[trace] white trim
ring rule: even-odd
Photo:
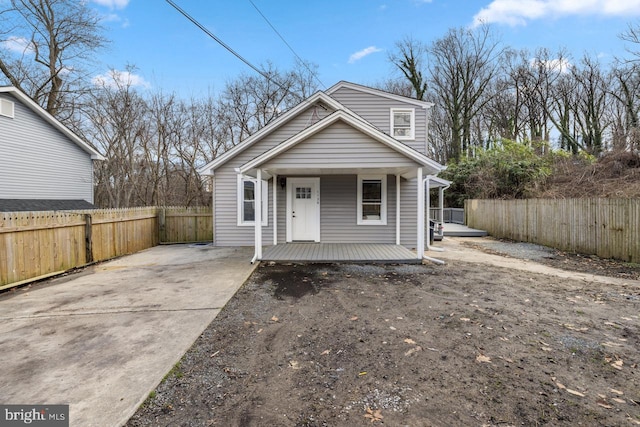
[[[273,245],[277,245],[277,231],[278,233],[277,224],[277,196],[278,176],[274,174],[272,180],[272,196],[273,200],[272,202],[273,216],[272,214],[273,220]]]
[[[325,92],[330,95],[331,95],[341,88],[346,88],[361,92],[383,97],[386,98],[419,106],[422,108],[429,108],[435,105],[434,104],[426,101],[422,101],[412,98],[402,96],[376,89],[344,81],[341,81],[331,87]]]
[[[400,231],[401,231],[400,226],[400,221],[401,211],[400,207],[401,201],[401,195],[400,190],[401,178],[399,174],[395,175],[396,179],[396,245],[400,245],[401,240]]]
[[[357,177],[357,225],[387,225],[387,175],[358,175]],[[362,186],[363,180],[381,180],[381,212],[380,219],[362,219]]]
[[[398,140],[415,140],[415,108],[390,108],[390,135]],[[410,136],[396,136],[394,131],[395,126],[394,113],[410,113]]]
[[[296,184],[312,183],[316,189],[316,227],[314,231],[314,242],[320,242],[320,177],[291,177],[286,179],[286,242],[293,242],[293,236],[292,222],[293,214],[293,192]]]
[[[262,209],[255,208],[255,213],[254,230],[255,246],[255,259],[260,260],[262,259]],[[263,185],[255,185],[255,206],[262,206],[262,193]],[[262,182],[262,172],[259,168],[257,171],[257,182]]]
[[[334,123],[340,120],[387,146],[404,155],[419,164],[433,169],[435,173],[442,171],[445,167],[419,152],[378,130],[368,123],[358,119],[343,110],[338,110],[292,137],[258,156],[240,167],[240,173],[247,173],[284,152]]]
[[[70,139],[84,151],[91,155],[91,159],[96,160],[106,160],[98,151],[93,148],[55,118],[40,106],[28,96],[18,89],[12,86],[4,86],[0,88],[0,93],[8,93],[12,95],[22,102],[27,107],[31,109],[35,113]]]
[[[424,230],[424,209],[425,203],[424,199],[425,193],[424,189],[423,172],[423,168],[417,168],[417,239],[416,244],[417,258],[422,260],[424,253],[424,243],[425,239]]]
[[[237,191],[236,195],[237,203],[237,226],[249,226],[253,227],[255,225],[255,221],[244,221],[243,215],[244,207],[243,203],[244,201],[244,191],[243,182],[246,181],[257,183],[257,178],[245,176],[238,174],[237,177]],[[268,200],[265,196],[265,203],[262,203],[261,215],[262,221],[262,226],[268,226]],[[262,179],[261,190],[268,196],[268,183]],[[257,193],[257,187],[254,192]],[[258,206],[257,201],[255,206]]]
[[[317,102],[321,102],[336,110],[346,108],[340,103],[323,92],[319,91],[285,113],[281,116],[224,153],[212,161],[196,170],[200,175],[212,175],[214,170],[251,146],[264,137],[265,137],[288,122],[295,117],[306,108],[311,106]]]

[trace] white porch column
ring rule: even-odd
[[[273,246],[277,245],[277,195],[278,179],[278,175],[274,174],[273,177],[273,183],[272,187],[273,189],[272,193],[273,201],[272,206],[273,204]]]
[[[444,224],[444,196],[443,198],[444,191],[444,187],[440,186],[439,189],[439,198],[440,218],[440,222],[443,227]]]
[[[426,210],[426,216],[425,223],[426,231],[429,236],[425,238],[425,248],[427,251],[430,250],[430,233],[431,233],[430,226],[430,222],[431,218],[430,213],[430,181],[431,175],[427,176],[425,181],[426,185],[424,190],[426,199],[425,203],[426,207],[425,212]]]
[[[423,169],[418,167],[417,172],[417,181],[418,179],[417,188],[417,241],[416,245],[417,257],[418,259],[422,260],[424,253],[424,243],[425,239],[424,228],[424,205],[425,207],[424,199],[425,193],[424,189],[423,174]]]
[[[255,189],[255,207],[254,211],[255,227],[255,248],[256,260],[261,260],[262,256],[262,173],[261,169],[257,169]]]
[[[400,186],[401,178],[399,174],[396,175],[396,245],[400,245],[400,212],[401,214],[400,207]]]

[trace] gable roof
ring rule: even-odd
[[[337,101],[320,90],[314,94],[286,112],[272,122],[227,151],[220,156],[198,169],[197,172],[202,175],[212,175],[212,170],[225,163],[251,146],[264,137],[268,135],[288,122],[295,117],[306,108],[318,102],[321,102],[335,109],[344,109],[345,107]]]
[[[340,89],[345,88],[386,98],[415,105],[425,109],[433,107],[435,104],[425,101],[417,100],[417,99],[394,94],[389,92],[345,81],[341,81],[331,87],[325,92],[330,95],[331,95]]]
[[[0,86],[0,93],[7,93],[12,95],[24,105],[30,109],[48,123],[61,132],[84,151],[91,155],[91,159],[98,160],[106,160],[100,153],[79,137],[49,113],[41,107],[34,101],[20,90],[13,86]]]
[[[390,148],[400,153],[419,164],[433,168],[437,173],[444,169],[443,166],[419,152],[389,136],[362,119],[351,114],[347,111],[342,109],[334,112],[326,117],[283,142],[246,163],[240,167],[240,172],[245,173],[276,157],[294,146],[331,125],[339,120],[344,122]]]

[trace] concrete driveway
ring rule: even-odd
[[[175,245],[155,247],[136,254],[91,267],[82,272],[0,295],[0,342],[2,370],[0,381],[0,404],[70,404],[70,426],[118,426],[126,422],[136,409],[215,317],[255,268],[250,263],[252,248],[215,248],[208,246]]]

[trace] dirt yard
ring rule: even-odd
[[[606,285],[465,262],[450,262],[446,265],[262,265],[129,422],[128,426],[356,426],[360,425],[419,426],[640,426],[640,288],[636,282]],[[571,268],[602,271],[591,258],[580,268],[578,261],[570,263]]]

